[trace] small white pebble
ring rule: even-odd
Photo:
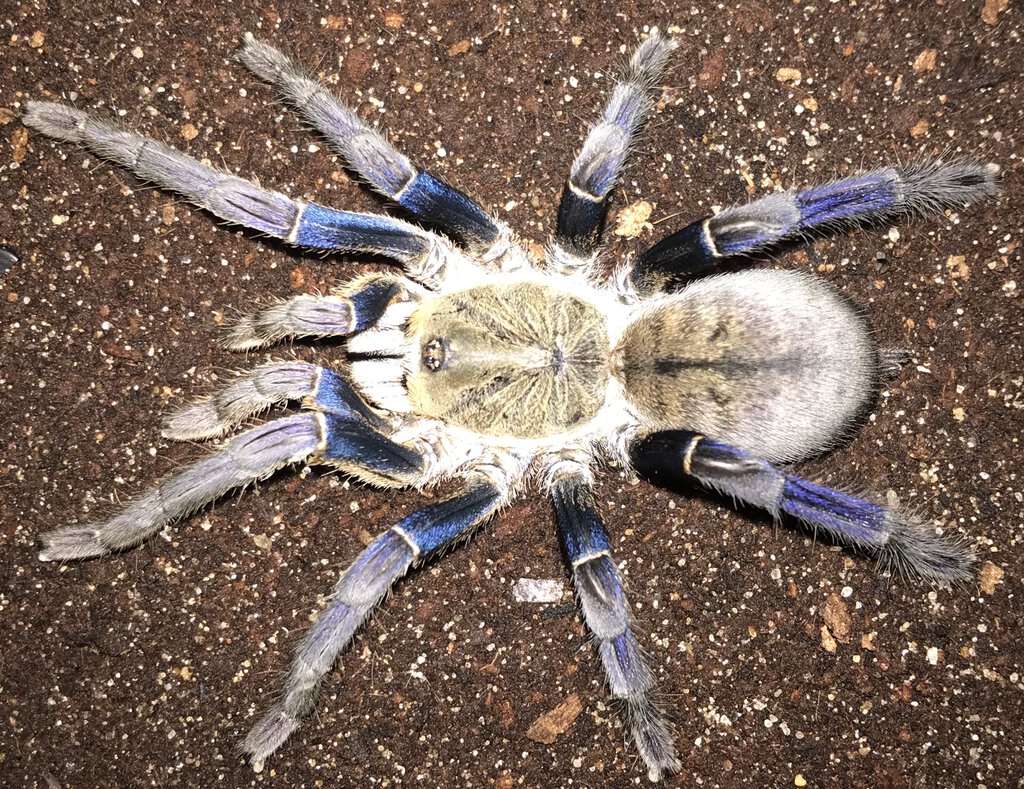
[[[564,582],[556,579],[542,579],[520,578],[513,585],[512,589],[515,602],[534,603],[553,603],[561,600],[565,592]]]

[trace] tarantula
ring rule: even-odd
[[[312,711],[318,686],[373,609],[412,566],[478,527],[515,497],[533,488],[549,494],[586,625],[592,633],[611,690],[652,781],[680,768],[671,727],[652,695],[653,677],[633,630],[620,575],[592,493],[598,468],[607,463],[672,484],[687,479],[810,528],[904,570],[947,582],[970,577],[971,550],[905,513],[807,481],[777,466],[817,455],[847,436],[886,378],[899,371],[901,352],[877,347],[865,319],[832,286],[807,274],[776,270],[734,271],[737,263],[816,233],[959,206],[998,193],[998,167],[968,162],[928,162],[859,174],[799,192],[778,192],[689,224],[607,276],[597,256],[609,198],[631,143],[654,104],[654,91],[675,43],[655,30],[634,52],[572,166],[543,264],[532,261],[509,228],[456,188],[414,165],[282,53],[247,34],[237,56],[328,140],[352,171],[431,230],[387,216],[352,213],[297,200],[200,163],[158,142],[63,104],[30,102],[24,123],[51,137],[76,142],[221,218],[306,248],[387,256],[402,264],[405,273],[361,275],[325,295],[303,295],[261,307],[234,324],[226,343],[243,351],[295,336],[346,337],[351,366],[345,372],[297,360],[257,366],[218,394],[170,415],[162,432],[171,440],[218,438],[275,403],[301,402],[302,411],[247,428],[210,455],[170,477],[105,522],[70,526],[41,534],[43,561],[82,559],[129,548],[227,492],[295,463],[328,464],[372,485],[424,489],[446,478],[462,479],[464,490],[389,526],[342,574],[326,608],[301,642],[281,695],[249,733],[243,747],[257,771]]]

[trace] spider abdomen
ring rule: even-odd
[[[604,316],[590,303],[556,287],[535,281],[518,281],[470,288],[425,301],[413,316],[410,329],[419,352],[418,364],[406,382],[414,411],[484,435],[528,439],[544,438],[573,430],[594,416],[605,402],[609,378],[609,343]]]
[[[814,454],[834,444],[872,400],[878,381],[878,352],[865,319],[830,285],[806,275],[787,271],[755,270],[701,279],[677,293],[650,301],[628,326],[614,352],[614,372],[622,380],[627,398],[653,429],[686,429],[709,435],[772,460],[793,460]]]

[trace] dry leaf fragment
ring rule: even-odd
[[[583,709],[579,694],[572,694],[550,711],[543,714],[531,725],[526,734],[529,739],[545,744],[552,744],[559,735],[567,731]]]
[[[453,58],[468,53],[471,46],[469,39],[463,39],[451,46],[447,52],[448,56]]]
[[[1003,569],[996,565],[990,562],[986,562],[982,567],[980,573],[980,585],[985,594],[991,595],[996,591],[996,587],[1002,580],[1005,573]]]
[[[846,605],[842,598],[836,594],[830,594],[824,604],[822,611],[824,621],[836,640],[841,643],[849,643],[851,639],[852,621]]]
[[[616,217],[616,227],[614,231],[614,235],[630,238],[634,238],[640,235],[645,227],[649,226],[647,222],[653,210],[653,206],[650,202],[641,200],[623,208]]]
[[[966,261],[966,257],[962,255],[952,255],[947,258],[946,267],[951,273],[951,277],[955,279],[961,279],[966,280],[970,278],[970,268]]]
[[[266,552],[270,552],[272,545],[272,540],[264,533],[260,533],[252,536],[252,540],[257,547]]]
[[[930,127],[928,120],[920,119],[910,130],[911,136],[915,139],[919,138],[927,134]]]

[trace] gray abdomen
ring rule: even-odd
[[[778,462],[810,456],[834,444],[872,401],[878,384],[878,352],[865,319],[826,282],[799,272],[753,270],[699,280],[679,292],[642,305],[614,352],[615,373],[623,382],[627,397],[652,429],[690,429]]]

